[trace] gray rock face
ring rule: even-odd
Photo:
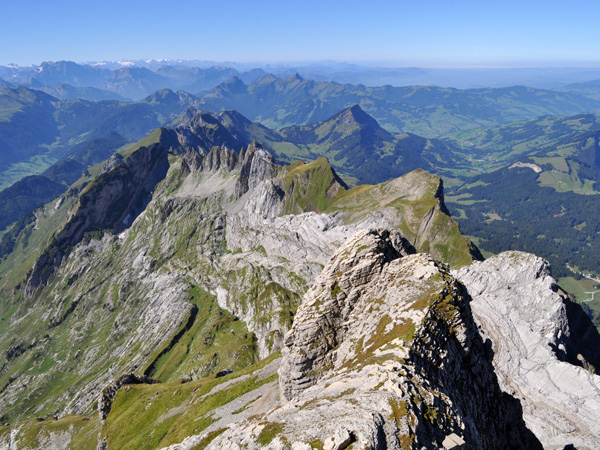
[[[227,217],[227,228],[226,232],[228,248],[234,250],[238,249],[245,254],[257,248],[264,248],[265,256],[254,254],[250,261],[246,255],[243,261],[267,267],[286,267],[288,272],[296,274],[308,284],[317,276],[331,255],[351,236],[359,230],[370,227],[387,226],[398,220],[398,213],[391,208],[373,213],[354,223],[346,224],[344,219],[348,216],[342,213],[321,214],[312,212],[296,215],[279,216],[282,209],[284,196],[277,180],[267,179],[251,190],[232,206]],[[218,296],[220,306],[230,311],[248,324],[249,329],[257,334],[261,359],[283,345],[283,334],[288,328],[282,329],[281,324],[265,322],[254,308],[241,308],[235,289],[222,284],[214,290]],[[293,279],[286,279],[275,272],[271,272],[271,277],[281,286],[290,292],[303,293],[306,289],[293,284]],[[223,259],[225,266],[232,268],[241,264],[240,256],[226,255]],[[268,336],[277,335],[275,345],[267,346]],[[273,305],[277,309],[277,301]]]
[[[25,294],[30,297],[36,289],[46,283],[72,247],[79,243],[86,232],[104,230],[119,232],[128,227],[136,216],[141,212],[142,208],[150,199],[149,194],[158,182],[164,178],[169,166],[166,150],[158,144],[150,147],[143,147],[102,175],[84,190],[80,196],[76,209],[62,229],[56,235],[44,253],[40,256],[27,280]]]
[[[600,376],[594,374],[591,365],[598,364],[597,352],[600,342],[592,325],[580,315],[584,313],[569,301],[550,276],[548,263],[539,257],[521,252],[506,252],[457,271],[454,275],[465,284],[472,299],[471,304],[475,318],[485,339],[489,339],[493,349],[493,363],[503,389],[521,400],[525,422],[547,449],[560,449],[571,443],[578,449],[600,449]]]
[[[304,229],[296,219],[277,216],[281,198],[276,178],[259,181],[235,202],[222,207],[223,198],[231,198],[238,180],[221,170],[184,173],[185,179],[173,195],[155,200],[126,232],[77,246],[58,271],[79,280],[57,292],[53,304],[60,305],[62,292],[78,283],[99,287],[81,296],[69,314],[79,314],[88,328],[107,313],[94,316],[94,301],[102,286],[90,268],[112,263],[109,255],[118,246],[126,248],[122,261],[127,269],[103,308],[123,308],[115,316],[111,337],[120,343],[100,342],[80,355],[82,370],[94,366],[104,354],[121,357],[136,344],[141,350],[119,370],[139,367],[152,349],[162,345],[157,327],[172,335],[189,314],[185,277],[214,290],[220,304],[247,320],[267,352],[283,344],[282,358],[245,377],[269,380],[279,364],[279,382],[271,381],[208,413],[216,421],[204,431],[168,448],[172,450],[193,449],[211,433],[222,432],[207,445],[207,449],[341,449],[345,448],[402,449],[441,448],[462,440],[471,449],[561,449],[572,442],[579,449],[598,449],[599,377],[591,372],[598,364],[597,333],[552,281],[547,263],[532,255],[515,252],[506,253],[450,274],[448,267],[425,254],[413,254],[414,249],[398,231],[378,228],[359,231],[337,249],[305,294],[289,334],[283,339],[285,328],[280,319],[290,292],[302,292],[320,266],[307,260],[287,260],[272,239],[253,232],[271,226],[281,242],[298,224],[297,235],[290,239],[299,249],[314,230],[314,240],[325,244],[310,251],[315,258],[325,258],[329,247],[353,228],[339,220],[341,213],[297,215],[307,223]],[[102,374],[74,395],[67,393],[57,400],[69,401],[66,411],[82,411],[113,378]],[[189,243],[195,259],[174,259],[178,236],[163,232],[179,226],[207,224]],[[221,254],[224,240],[263,246],[263,251]],[[18,390],[36,386],[36,377],[21,377],[4,392],[2,401],[11,402]],[[48,343],[31,338],[10,347],[13,360]],[[242,302],[248,286],[269,291],[269,302]],[[58,327],[65,320],[64,309],[50,307],[44,319]],[[105,417],[120,381],[105,391],[99,406]],[[48,438],[48,448],[59,448],[69,435]],[[213,190],[194,190],[205,183],[216,186]],[[240,217],[237,229],[232,230],[231,217]],[[385,220],[385,210],[369,220]],[[81,330],[71,331],[77,339],[83,339]],[[128,327],[134,317],[137,321],[134,332]],[[100,346],[110,346],[110,353],[101,353]],[[228,382],[213,389],[227,389]]]
[[[249,190],[254,188],[263,181],[272,177],[276,169],[276,165],[274,164],[272,155],[263,148],[257,143],[253,143],[248,151],[242,150],[239,157],[241,164],[239,176],[234,193],[234,199],[238,199]]]
[[[316,382],[325,369],[339,366],[358,350],[349,343],[353,342],[356,334],[366,335],[365,330],[350,326],[350,317],[354,311],[360,301],[365,302],[365,295],[370,297],[374,294],[368,291],[374,274],[382,271],[384,267],[394,260],[414,252],[409,243],[397,232],[372,229],[359,232],[338,250],[307,293],[302,306],[297,313],[294,325],[284,341],[286,346],[283,350],[283,362],[279,372],[282,396],[289,401]],[[338,352],[332,352],[333,348],[339,348]]]
[[[463,288],[449,274],[446,267],[423,254],[409,254],[411,249],[397,231],[374,229],[361,231],[351,238],[336,252],[303,299],[291,331],[287,335],[279,372],[281,403],[266,402],[263,411],[254,409],[251,416],[239,422],[229,424],[226,431],[208,445],[208,449],[308,449],[315,448],[342,449],[350,446],[373,449],[440,448],[449,436],[466,441],[468,448],[504,449],[509,448],[541,449],[541,445],[523,423],[519,402],[500,390],[484,344],[477,332]],[[191,448],[202,436],[170,448],[181,450]]]
[[[399,221],[398,211],[392,208],[378,210],[353,223],[347,223],[348,215],[342,212],[335,212],[330,214],[310,212],[297,215],[278,216],[282,206],[281,190],[275,182],[266,182],[240,212],[230,215],[228,222],[228,244],[233,248],[239,248],[245,251],[262,245],[268,254],[280,256],[295,262],[314,262],[324,265],[332,254],[351,236],[362,229],[377,227],[388,227]]]
[[[398,208],[385,206],[395,198],[395,193],[402,192],[404,198],[418,203],[431,188],[429,176],[423,177],[419,173],[411,174],[404,180],[393,180],[393,189],[383,190],[364,206],[363,214],[353,217],[351,212],[339,211],[328,213],[306,212],[308,213],[282,215],[286,198],[282,179],[274,178],[271,160],[258,147],[254,150],[256,156],[246,172],[254,174],[245,192],[238,200],[227,206],[226,244],[230,251],[245,253],[244,260],[252,262],[251,266],[284,267],[288,274],[296,274],[287,280],[279,273],[271,271],[269,277],[299,300],[299,296],[319,273],[330,257],[345,241],[360,230],[378,227],[393,227],[402,222],[404,213],[409,216],[413,213],[408,209],[402,212]],[[230,311],[246,323],[258,337],[259,357],[263,358],[283,345],[283,334],[289,327],[280,322],[266,320],[254,307],[240,303],[239,288],[216,280],[213,285],[221,307]],[[228,271],[240,266],[241,257],[225,255],[222,260]],[[235,186],[234,196],[246,189],[245,179],[241,174]],[[428,224],[419,233],[419,239],[435,239]],[[249,260],[247,254],[258,248],[263,249],[265,254],[262,258],[256,254]],[[299,277],[306,283],[301,289],[291,281]],[[280,309],[280,299],[272,297],[273,309]],[[248,158],[240,155],[240,160]]]

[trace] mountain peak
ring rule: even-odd
[[[278,78],[274,75],[270,73],[268,73],[256,79],[253,84],[255,85],[259,85],[270,84],[276,81],[277,81]]]
[[[284,79],[285,82],[293,82],[295,81],[300,82],[304,81],[303,77],[298,73],[297,72],[285,78]]]
[[[234,75],[220,85],[223,88],[227,91],[231,92],[236,94],[244,92],[246,90],[246,86],[242,80],[237,76]]]
[[[145,103],[155,104],[159,104],[168,101],[176,102],[180,99],[179,95],[175,93],[172,89],[164,88],[165,89],[160,89],[156,91],[141,101]]]
[[[343,120],[345,122],[355,122],[360,125],[368,125],[375,126],[379,128],[377,121],[371,116],[364,111],[358,104],[356,104],[342,111],[333,117]]]
[[[223,84],[236,84],[240,82],[241,82],[241,80],[238,76],[234,75],[231,76],[231,77],[226,80]]]
[[[246,125],[252,124],[252,122],[247,118],[236,110],[224,110],[212,115],[220,120],[227,119],[234,123],[241,125],[241,124]]]
[[[205,130],[212,129],[214,133],[217,129],[218,130],[224,131],[224,128],[217,118],[215,118],[212,114],[202,111],[198,111],[193,118],[189,121],[189,128],[193,130],[196,133],[204,134],[199,130]]]

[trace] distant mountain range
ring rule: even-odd
[[[464,90],[423,86],[401,87],[373,87],[309,80],[295,73],[283,79],[254,70],[242,78],[225,68],[197,68],[181,65],[154,68],[127,66],[112,70],[98,66],[84,68],[77,80],[93,80],[97,70],[110,73],[113,81],[136,86],[138,93],[169,77],[187,85],[202,77],[213,82],[220,77],[230,77],[212,89],[198,95],[167,89],[158,90],[138,102],[65,100],[9,82],[0,91],[0,188],[22,180],[0,196],[4,213],[3,228],[50,199],[81,174],[87,165],[98,163],[121,145],[111,145],[84,161],[75,161],[72,156],[88,145],[93,149],[109,135],[133,142],[162,127],[188,127],[194,144],[207,149],[224,144],[237,150],[257,140],[282,163],[326,157],[348,185],[382,182],[419,167],[443,176],[448,192],[447,204],[471,236],[479,237],[481,248],[493,253],[506,248],[509,235],[512,248],[534,251],[555,263],[561,279],[573,274],[566,269],[566,262],[575,269],[596,271],[595,255],[600,249],[595,240],[596,218],[586,212],[597,210],[598,184],[600,180],[599,121],[592,113],[600,112],[600,100],[595,98],[596,81],[564,87],[562,92],[521,87]],[[37,72],[36,79],[56,84],[62,71],[73,84],[79,65],[57,63]],[[45,90],[58,89],[62,96],[86,92],[104,96],[103,91],[57,84],[41,87]],[[146,144],[156,138],[157,133],[164,138],[169,133],[161,130],[145,138]],[[536,233],[549,223],[553,232]],[[35,187],[35,178],[23,178],[34,174],[43,177]],[[557,201],[570,206],[543,207]],[[510,218],[503,205],[514,205]],[[570,248],[577,242],[586,242],[581,248]]]
[[[73,147],[66,156],[51,166],[41,174],[26,176],[4,190],[0,191],[0,209],[3,213],[0,217],[0,229],[3,229],[14,222],[23,218],[34,209],[52,200],[64,191],[84,174],[87,168],[106,160],[117,150],[125,145],[129,141],[117,133],[113,132],[104,137],[85,142]]]
[[[305,80],[298,73],[285,78],[265,75],[248,84],[236,75],[200,96],[162,88],[135,104],[112,100],[94,101],[70,98],[82,95],[97,99],[111,97],[108,91],[62,84],[50,84],[34,90],[21,86],[0,89],[0,187],[8,185],[24,176],[44,170],[73,145],[114,132],[135,141],[154,129],[171,121],[190,107],[215,112],[235,109],[252,121],[277,129],[285,127],[319,123],[354,105],[358,105],[386,130],[393,133],[410,133],[430,138],[486,126],[494,126],[544,115],[570,115],[600,111],[600,101],[576,94],[521,87],[465,90],[419,86],[405,87],[371,87]],[[54,83],[62,79],[74,83],[87,83],[101,79],[96,70],[109,75],[113,88],[124,93],[135,91],[137,96],[160,85],[167,75],[181,84],[200,86],[231,75],[232,71],[224,68],[199,69],[182,66],[161,68],[155,73],[146,68],[132,67],[111,70],[66,63],[44,64],[28,75],[30,81]],[[250,80],[261,74],[259,70],[246,73]],[[70,100],[64,100],[42,93],[41,89]]]
[[[259,141],[277,157],[279,161],[290,163],[299,160],[310,160],[324,155],[349,184],[364,183],[374,184],[397,176],[418,168],[438,173],[450,173],[451,168],[461,164],[462,160],[450,146],[444,142],[436,139],[428,139],[409,133],[397,134],[391,133],[380,126],[377,121],[357,105],[353,105],[320,122],[307,125],[297,125],[277,130],[267,128],[256,122],[252,122],[236,111],[230,110],[212,114],[234,137],[247,145],[254,140]]]
[[[104,84],[110,76],[110,72],[123,69],[140,68],[146,69],[166,78],[170,84],[154,88],[182,89],[192,92],[209,89],[233,75],[237,75],[247,82],[267,73],[283,78],[298,72],[302,77],[320,81],[331,81],[346,84],[363,84],[369,86],[391,85],[396,86],[425,85],[463,89],[512,86],[519,85],[548,89],[563,88],[571,84],[600,79],[600,68],[443,68],[363,66],[349,63],[329,61],[295,64],[272,64],[163,59],[157,60],[142,60],[110,61],[80,63],[63,61],[57,62],[45,62],[37,66],[20,67],[12,64],[0,67],[0,77],[11,82],[18,79],[17,84],[28,83],[30,78],[38,80],[46,79],[49,84],[65,83],[75,86],[84,86],[81,82],[87,82],[86,87],[105,89]],[[54,72],[54,76],[42,75],[43,71]],[[75,75],[70,78],[66,78],[67,72]],[[108,90],[115,92],[107,82]],[[147,92],[138,99],[151,93]]]
[[[139,100],[160,89],[184,90],[195,93],[210,89],[233,76],[238,76],[249,83],[266,72],[258,69],[242,72],[232,68],[219,66],[204,68],[181,66],[161,66],[153,70],[135,65],[121,65],[110,69],[103,65],[83,65],[68,61],[45,62],[38,66],[27,67],[9,66],[0,66],[0,77],[11,86],[23,85],[30,88],[43,90],[63,100],[78,98],[96,101],[105,99],[126,100]],[[81,90],[77,91],[76,88],[95,88],[89,91]],[[72,97],[76,91],[79,97]]]
[[[198,104],[198,99],[183,92],[159,91],[138,103],[127,103],[114,100],[95,102],[80,99],[63,101],[38,90],[33,90],[22,87],[0,89],[0,187],[5,187],[24,176],[41,172],[63,156],[72,147],[80,143],[102,137],[114,131],[127,139],[137,140],[153,130],[175,118],[187,108]]]
[[[390,86],[372,87],[305,80],[298,73],[282,79],[269,74],[248,85],[235,76],[202,97],[201,105],[203,109],[215,111],[235,109],[250,119],[273,128],[279,128],[292,125],[313,123],[326,119],[342,109],[358,104],[385,128],[393,132],[409,132],[428,137],[438,137],[452,132],[534,118],[543,115],[570,115],[579,113],[600,112],[600,101],[574,94],[529,88],[521,86],[493,89],[479,89],[463,90],[425,86],[394,87]]]
[[[562,87],[556,89],[564,92],[569,92],[585,96],[591,98],[596,99],[600,99],[600,79],[596,79],[594,80],[588,81],[569,84]]]

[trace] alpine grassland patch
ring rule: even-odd
[[[127,386],[119,391],[104,425],[102,433],[106,436],[109,448],[130,449],[153,449],[175,444],[191,435],[199,434],[214,422],[211,413],[214,409],[224,405],[265,384],[276,381],[277,375],[261,378],[256,373],[281,355],[277,353],[241,371],[219,378],[211,377],[185,383],[178,381],[160,384]],[[228,387],[219,390],[219,385],[228,382]]]
[[[0,172],[0,190],[4,189],[27,176],[41,173],[57,161],[57,159],[48,154],[40,154],[32,157],[28,160],[11,164],[8,169]]]
[[[577,302],[581,303],[596,299],[600,300],[600,284],[587,278],[577,279],[573,277],[563,277],[556,280],[558,285],[574,297]]]
[[[258,443],[264,446],[268,445],[272,441],[279,435],[283,432],[283,426],[284,424],[276,422],[268,422],[264,427],[259,434],[257,438],[257,443]]]
[[[76,415],[66,416],[57,420],[53,418],[47,418],[41,421],[35,420],[31,420],[17,424],[19,427],[16,440],[19,448],[41,449],[47,444],[52,436],[55,440],[57,436],[61,436],[61,441],[67,443],[69,449],[96,450],[97,440],[101,425],[96,413],[90,416]],[[11,427],[3,427],[7,430],[11,430]]]
[[[166,381],[171,381],[177,378],[193,376],[206,376],[216,371],[229,368],[238,370],[257,361],[256,339],[253,333],[248,332],[246,325],[230,313],[220,308],[214,295],[210,294],[197,285],[189,290],[191,306],[187,318],[164,348],[158,351],[152,362],[145,371],[146,375]]]
[[[294,214],[311,211],[320,212],[326,211],[333,203],[332,198],[328,195],[328,191],[337,180],[331,167],[325,158],[321,157],[316,160],[308,164],[295,164],[291,166],[289,171],[282,177],[286,194],[286,202],[284,206],[283,214]]]
[[[154,144],[159,142],[163,134],[163,128],[158,128],[152,132],[139,141],[135,143],[130,146],[120,150],[119,152],[123,157],[127,157],[131,155],[136,151],[143,147],[148,147]]]

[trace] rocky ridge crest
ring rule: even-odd
[[[447,267],[424,254],[417,254],[396,230],[370,229],[357,232],[333,256],[304,297],[291,330],[286,336],[279,372],[280,401],[261,401],[274,395],[265,393],[253,403],[262,404],[264,409],[252,408],[253,416],[226,424],[226,430],[207,445],[208,449],[309,449],[314,448],[343,449],[351,446],[376,449],[443,448],[451,440],[468,443],[468,448],[542,448],[536,438],[524,425],[519,402],[500,390],[485,346],[472,319],[465,290],[449,273]],[[168,448],[172,450],[189,449],[199,442],[199,437]]]
[[[461,443],[467,448],[541,448],[556,450],[565,448],[592,449],[597,447],[598,382],[591,363],[597,361],[597,336],[591,323],[554,283],[547,262],[530,254],[508,252],[454,272],[424,254],[409,254],[397,232],[382,229],[360,231],[336,252],[303,299],[291,331],[287,334],[279,371],[280,402],[273,400],[273,390],[258,396],[254,402],[263,405],[239,420],[219,423],[227,429],[206,448],[238,449],[243,448],[344,449],[353,444],[363,448],[454,448]],[[196,440],[192,437],[169,450],[189,449]]]
[[[472,299],[471,306],[482,336],[491,343],[494,366],[503,390],[518,398],[522,404],[524,421],[540,440],[546,449],[561,449],[569,443],[580,449],[600,448],[600,426],[598,422],[600,411],[600,376],[594,373],[600,362],[600,338],[597,331],[579,305],[573,304],[551,276],[547,261],[530,254],[514,251],[500,254],[485,261],[457,270],[455,274],[467,287]]]
[[[595,352],[572,354],[593,343],[593,337],[584,331],[584,344],[577,336],[581,320],[549,276],[548,263],[531,255],[509,252],[456,272],[425,254],[415,254],[413,248],[397,230],[377,228],[358,231],[335,252],[305,295],[285,340],[282,356],[241,375],[231,374],[209,391],[201,390],[207,381],[189,381],[188,395],[178,395],[183,385],[176,383],[157,389],[141,389],[139,395],[148,395],[147,410],[156,397],[181,399],[159,418],[181,415],[173,429],[209,419],[201,432],[190,432],[179,443],[161,447],[170,450],[189,450],[199,445],[209,449],[344,449],[348,447],[402,449],[438,448],[539,449],[559,450],[574,442],[579,449],[595,449],[594,413],[599,396],[594,387],[599,377],[590,372]],[[120,403],[114,419],[110,412],[99,439],[105,448],[114,442],[116,429],[128,420],[128,403]],[[199,416],[194,411],[206,401],[213,402],[224,392],[240,392]],[[136,420],[155,429],[156,411],[135,410]],[[536,357],[546,360],[545,374],[534,371],[535,379],[527,376]],[[536,340],[523,339],[524,333],[542,336]],[[570,376],[579,376],[577,386],[567,382]],[[557,411],[558,405],[567,405],[571,410]],[[538,381],[551,378],[552,384],[543,385]],[[256,388],[242,388],[250,381]]]

